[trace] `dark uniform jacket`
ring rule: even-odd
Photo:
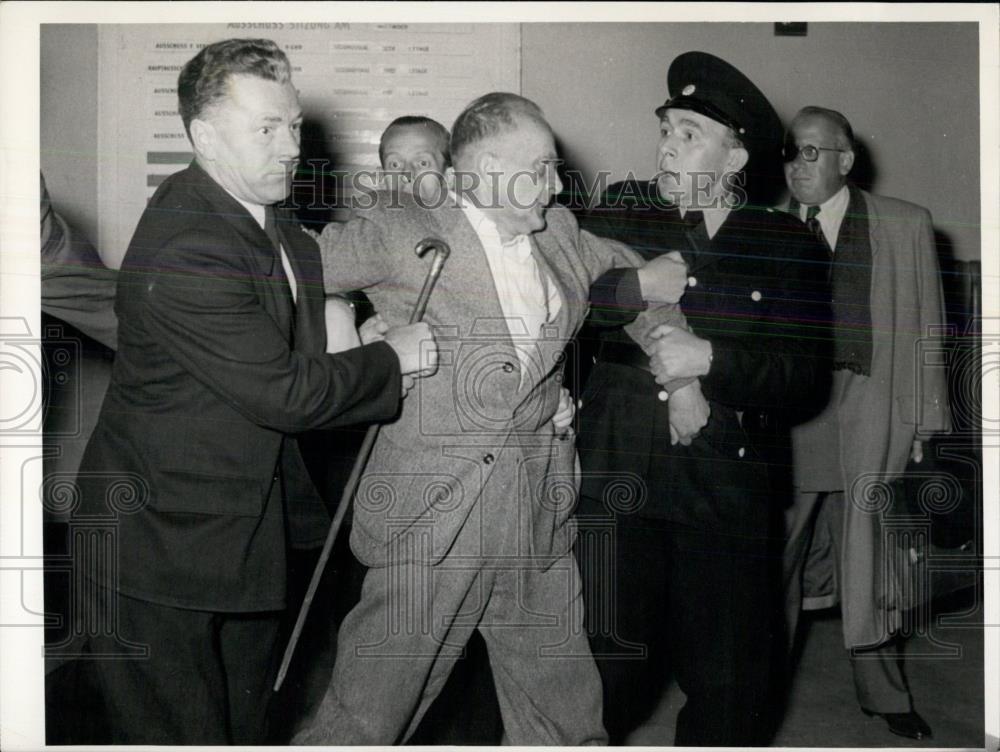
[[[622,522],[663,519],[700,528],[754,535],[765,533],[769,499],[787,490],[790,469],[788,427],[821,408],[828,395],[828,331],[827,253],[802,223],[780,212],[751,206],[732,211],[711,240],[702,226],[686,230],[678,211],[650,197],[626,207],[597,209],[582,217],[580,225],[594,233],[626,242],[647,259],[675,250],[681,251],[688,266],[688,287],[680,303],[691,331],[712,343],[713,359],[710,372],[701,378],[701,389],[711,408],[710,421],[690,446],[670,445],[668,403],[657,396],[661,390],[636,353],[629,357],[627,336],[619,326],[633,319],[644,304],[633,296],[638,287],[625,270],[612,270],[592,290],[591,332],[596,332],[599,351],[583,392],[578,443],[583,473],[581,513],[618,511]],[[655,187],[643,186],[639,190],[649,196]]]
[[[284,607],[287,528],[285,502],[313,494],[294,435],[307,430],[389,418],[398,408],[401,378],[397,356],[384,341],[333,356],[325,355],[322,272],[317,244],[300,230],[279,224],[282,242],[297,282],[297,304],[293,302],[278,255],[256,220],[195,163],[162,183],[141,218],[120,270],[116,307],[119,322],[118,351],[107,396],[80,469],[81,511],[110,530],[114,540],[103,566],[84,574],[104,578],[117,574],[117,588],[127,595],[167,605],[218,611],[268,610]]]

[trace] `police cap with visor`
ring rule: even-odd
[[[692,51],[679,55],[670,66],[667,77],[669,99],[654,111],[661,120],[667,109],[684,109],[699,113],[730,128],[751,154],[762,149],[772,148],[781,135],[782,127],[780,120],[764,94],[742,73],[724,60],[704,52]]]

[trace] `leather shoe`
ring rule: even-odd
[[[890,731],[899,736],[919,740],[933,738],[932,730],[923,718],[914,711],[903,713],[880,713],[862,709],[867,716],[877,716],[883,718],[887,723]]]

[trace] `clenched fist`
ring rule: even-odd
[[[702,394],[699,380],[694,380],[689,384],[671,393],[668,401],[671,444],[680,443],[685,446],[689,445],[707,423],[711,412],[710,407]]]
[[[657,383],[664,385],[673,380],[700,376],[708,374],[712,363],[712,348],[711,343],[684,329],[662,324],[649,331],[648,339],[652,341],[649,347],[651,369]]]
[[[677,303],[684,294],[687,284],[687,267],[680,253],[675,250],[651,260],[638,270],[639,283],[643,299],[648,302],[667,303]]]
[[[427,323],[422,322],[388,329],[385,334],[385,340],[393,349],[396,353],[400,363],[400,369],[403,374],[418,374],[423,376],[432,374],[436,370],[438,354],[436,342],[431,327]]]

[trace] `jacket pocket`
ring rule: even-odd
[[[225,476],[184,470],[164,469],[152,494],[152,507],[160,511],[223,516],[258,517],[262,513],[265,494],[256,480],[237,476]]]

